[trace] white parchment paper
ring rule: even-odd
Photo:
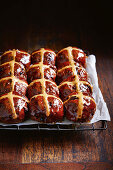
[[[96,69],[96,57],[93,55],[89,55],[87,59],[87,65],[86,69],[88,73],[90,81],[93,86],[93,96],[96,102],[97,107],[96,110],[95,114],[91,121],[91,123],[97,122],[97,121],[101,120],[105,120],[110,121],[110,117],[108,109],[106,104],[104,100],[101,92],[98,85],[98,79]]]
[[[88,73],[89,77],[89,80],[90,82],[93,86],[93,96],[96,102],[97,107],[96,110],[95,114],[92,119],[90,123],[94,123],[100,120],[105,120],[110,121],[110,117],[108,109],[106,104],[104,100],[101,92],[98,85],[98,79],[96,69],[96,57],[93,55],[89,55],[87,59],[87,64],[86,69]],[[26,125],[35,124],[39,124],[39,122],[31,120],[27,120],[23,122],[15,125],[18,125],[16,126]],[[74,124],[74,122],[70,121],[65,118],[65,120],[61,122],[63,123],[57,123],[60,124]],[[6,126],[8,124],[0,123],[0,125]],[[12,124],[11,125],[9,124],[8,126],[11,126]]]

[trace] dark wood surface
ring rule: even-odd
[[[41,47],[46,47],[55,50],[59,50],[70,45],[79,47],[90,52],[91,53],[96,55],[97,60],[97,64],[96,64],[99,81],[99,85],[109,110],[111,117],[111,122],[108,122],[108,129],[104,131],[94,131],[72,132],[36,132],[26,131],[22,132],[10,131],[0,131],[0,169],[18,169],[24,166],[16,164],[29,163],[39,163],[38,168],[49,169],[61,169],[66,169],[67,167],[71,169],[113,169],[113,121],[112,123],[113,115],[113,52],[112,48],[113,44],[113,35],[111,22],[112,14],[112,4],[106,5],[99,2],[94,4],[82,3],[71,1],[60,2],[60,7],[56,0],[53,5],[52,1],[49,5],[46,1],[38,1],[38,3],[24,2],[22,3],[3,4],[6,6],[1,6],[0,17],[1,26],[0,27],[0,51],[4,51],[8,49],[18,48],[30,52]],[[25,165],[25,169],[33,169],[34,165]],[[40,163],[68,163],[70,164],[42,164]],[[14,165],[7,165],[12,164]]]
[[[19,169],[23,170],[25,169],[28,170],[36,169],[41,170],[69,170],[67,169],[74,170],[100,170],[100,169],[105,170],[111,170],[113,169],[113,165],[111,163],[101,162],[92,162],[90,163],[46,163],[30,164],[0,164],[0,170],[4,169],[11,170],[16,170],[14,169],[19,170]]]

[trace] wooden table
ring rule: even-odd
[[[65,6],[61,1],[60,6],[55,2],[56,7],[52,4],[47,8],[47,3],[43,1],[45,5],[40,0],[38,6],[30,3],[14,4],[8,4],[3,8],[1,6],[1,15],[2,13],[1,22],[2,24],[0,28],[0,50],[3,51],[9,49],[17,48],[31,52],[33,50],[43,47],[50,48],[54,50],[59,50],[70,45],[79,47],[96,55],[97,61],[97,70],[99,81],[99,85],[109,110],[112,121],[113,115],[113,66],[112,35],[113,37],[112,28],[109,24],[108,17],[110,13],[111,6],[104,5],[104,9],[99,2],[98,6],[93,6],[92,10],[88,4],[80,4],[77,2],[76,6],[66,0]],[[91,131],[69,132],[50,132],[28,131],[0,131],[0,169],[36,169],[69,169],[94,169],[98,170],[109,169],[113,169],[113,121],[108,122],[108,129],[104,131]],[[107,11],[107,19],[104,11],[105,7]],[[91,11],[95,8],[96,14]],[[35,163],[33,164],[27,165],[30,163]],[[37,166],[36,163],[40,163]],[[60,163],[62,164],[55,164]]]

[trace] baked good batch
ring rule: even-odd
[[[27,71],[28,77],[28,82],[30,82],[29,86],[28,87],[28,96],[30,99],[29,108],[29,112],[31,119],[36,120],[42,122],[54,122],[61,121],[63,118],[63,103],[59,97],[59,91],[57,86],[55,82],[56,74],[55,63],[56,55],[53,51],[49,50],[46,50],[43,48],[39,50],[32,53],[31,56],[31,63],[34,64],[30,66],[28,72]]]
[[[60,96],[61,98],[64,102],[64,109],[66,116],[67,119],[76,122],[86,122],[90,121],[94,114],[96,110],[96,104],[92,96],[92,87],[90,83],[88,81],[88,75],[85,69],[86,63],[86,57],[85,53],[81,50],[77,48],[68,47],[58,52],[57,57],[57,62],[56,62],[58,70],[57,73],[57,82],[61,84],[59,84]]]
[[[10,50],[12,51],[7,51],[1,56],[0,75],[0,121],[6,123],[17,123],[21,122],[25,119],[25,115],[28,110],[27,104],[28,100],[26,96],[26,90],[28,85],[27,81],[27,77],[25,67],[26,69],[29,67],[30,63],[30,55],[27,53],[22,51],[16,50]]]
[[[56,55],[54,51],[47,49],[42,48],[38,50],[31,53],[31,55],[26,52],[15,50],[6,51],[1,57],[0,74],[0,121],[6,123],[17,123],[21,122],[25,120],[26,116],[33,120],[40,122],[49,123],[54,122],[62,122],[64,117],[65,117],[69,120],[76,122],[89,122],[92,118],[96,110],[96,105],[94,100],[92,96],[92,86],[88,80],[88,75],[85,68],[86,66],[86,60],[87,56],[83,51],[77,48],[73,47],[68,47],[61,50]]]

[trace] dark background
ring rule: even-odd
[[[109,50],[112,50],[113,42],[113,25],[112,27],[113,17],[112,12],[113,10],[112,1],[81,1],[62,0],[60,1],[39,0],[35,1],[4,1],[0,6],[0,51],[16,48],[14,49],[20,49],[25,50],[30,52],[37,49],[41,47],[46,47],[51,48],[54,50],[58,50],[62,48],[70,45],[79,47],[83,49],[87,50],[92,53],[96,53],[97,50],[106,50],[106,46],[109,47]]]

